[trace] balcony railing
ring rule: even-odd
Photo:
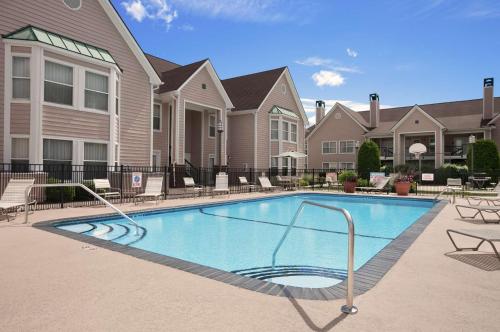
[[[445,146],[445,157],[465,158],[466,158],[467,154],[467,145],[465,144],[463,145],[457,145]]]

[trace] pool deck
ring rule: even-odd
[[[402,331],[458,331],[497,331],[500,324],[499,308],[500,300],[500,263],[489,252],[472,255],[468,253],[452,254],[453,248],[445,232],[447,228],[464,229],[485,228],[500,229],[500,225],[480,225],[460,220],[453,206],[448,204],[382,279],[370,290],[354,299],[360,313],[353,316],[342,315],[339,310],[344,301],[314,301],[265,295],[91,245],[22,224],[23,219],[20,215],[11,224],[0,220],[0,324],[2,331],[99,330],[140,331],[154,330],[197,331],[305,331],[310,330],[325,331],[333,329],[341,331]],[[106,207],[88,207],[40,211],[30,216],[30,223],[54,219],[102,214],[112,212]],[[224,201],[226,197],[216,198],[178,199],[160,203],[161,207]],[[138,206],[127,204],[119,206],[127,211],[157,207],[152,203]],[[266,197],[272,194],[251,194],[232,195],[230,199]],[[457,203],[466,202],[458,198]]]

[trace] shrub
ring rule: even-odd
[[[371,186],[370,181],[366,179],[358,178],[357,181],[357,186],[360,187],[367,187]]]
[[[468,147],[467,156],[467,164],[470,170],[491,173],[492,170],[497,170],[500,165],[500,160],[496,143],[492,140],[480,140]],[[472,158],[473,160],[473,166],[472,163]]]
[[[92,195],[82,188],[76,186],[75,191],[75,196],[74,200],[77,201],[88,201],[93,200],[95,199],[93,195]],[[95,192],[95,188],[94,184],[92,180],[85,180],[81,182],[83,183],[82,184],[86,186],[90,189]]]
[[[447,179],[450,178],[466,178],[468,171],[468,170],[467,166],[462,166],[454,164],[443,164],[441,167],[436,170],[436,173],[435,180],[437,184],[446,184]]]
[[[357,174],[353,171],[351,171],[347,170],[349,171],[343,171],[339,176],[339,182],[343,184],[346,182],[356,182],[357,180]]]
[[[378,172],[381,166],[380,161],[380,151],[378,146],[375,142],[371,140],[366,140],[361,146],[358,153],[357,168],[358,173],[361,178],[365,179],[369,179],[370,172]]]
[[[389,174],[394,172],[394,169],[391,164],[387,164],[380,167],[380,172],[384,172],[386,176],[389,175]]]
[[[61,200],[61,190],[63,196],[64,202],[70,202],[74,200],[75,196],[75,187],[49,187],[47,188],[46,189],[46,198],[47,202],[60,202]],[[57,179],[53,178],[48,178],[47,183],[50,184],[61,183],[61,181]]]
[[[306,173],[304,173],[302,177],[299,181],[300,186],[308,186],[312,181],[312,174]]]
[[[413,173],[414,172],[414,168],[411,166],[407,164],[399,164],[401,165],[396,165],[394,168],[394,172],[399,173],[404,175]]]

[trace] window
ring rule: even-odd
[[[327,142],[322,142],[322,154],[333,154],[337,153],[337,142],[335,141],[329,141]]]
[[[279,138],[279,125],[278,120],[271,120],[271,140],[278,140]]]
[[[216,119],[215,115],[210,115],[209,118],[209,137],[214,138],[215,138],[216,134]]]
[[[43,139],[43,157],[44,171],[46,171],[50,177],[67,180],[72,178],[72,172],[71,167],[72,161],[73,141],[50,139]]]
[[[278,158],[276,157],[272,157],[271,160],[271,167],[273,168],[277,168],[278,166]]]
[[[297,159],[295,158],[291,158],[291,175],[294,176],[296,175],[297,163]]]
[[[108,111],[108,76],[98,74],[91,72],[85,71],[85,108],[94,109],[104,111]]]
[[[153,129],[159,131],[161,131],[161,105],[155,103],[153,109]]]
[[[152,156],[152,165],[155,169],[161,165],[161,151],[158,150],[154,150]]]
[[[354,163],[352,162],[340,162],[339,165],[339,169],[347,170],[351,170],[354,169]]]
[[[354,153],[355,144],[354,141],[340,141],[340,153],[343,154],[350,154]]]
[[[297,125],[295,124],[290,124],[291,126],[291,133],[290,137],[291,137],[290,139],[291,141],[296,143],[297,141]]]
[[[288,161],[288,157],[284,157],[283,159],[282,157],[282,175],[286,176],[287,174],[288,176],[288,168],[289,164]]]
[[[14,56],[12,60],[12,98],[17,99],[30,99],[30,58],[26,57],[18,57]]]
[[[107,144],[97,143],[92,143],[84,142],[84,179],[107,178]]]
[[[210,168],[214,168],[215,162],[215,155],[211,154],[209,156],[209,163],[208,167]]]
[[[73,105],[73,68],[71,67],[48,61],[45,61],[45,70],[44,93],[44,101],[71,106]]]
[[[337,166],[335,162],[323,162],[322,164],[322,168],[325,170],[334,170],[338,167]]]
[[[29,159],[29,138],[21,138],[13,137],[11,141],[11,157],[12,171],[17,172],[28,171]]]
[[[120,105],[120,81],[118,80],[116,80],[115,100],[115,114],[118,115],[119,115]]]
[[[287,122],[282,122],[282,139],[286,141],[290,140],[289,139],[289,123]]]

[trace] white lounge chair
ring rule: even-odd
[[[466,196],[467,202],[471,205],[477,206],[486,203],[486,205],[493,206],[500,206],[500,196],[499,198],[500,190],[500,181],[494,188],[494,189],[489,192],[494,193],[498,196],[489,197],[475,196]]]
[[[285,188],[285,190],[290,190],[294,189],[295,185],[291,177],[283,177],[279,175],[277,175],[276,178],[281,187]]]
[[[466,205],[454,205],[457,211],[461,218],[466,219],[473,219],[479,215],[482,219],[484,223],[500,223],[500,207],[494,206],[488,206]],[[497,219],[494,220],[490,219],[486,219],[485,214],[491,214],[496,215]],[[466,211],[471,210],[475,213],[471,215],[463,215],[464,210]]]
[[[241,186],[245,187],[243,188],[249,188],[247,189],[251,192],[255,187],[255,184],[248,182],[246,177],[244,176],[242,176],[238,178]]]
[[[183,181],[185,186],[186,193],[189,189],[192,189],[194,193],[195,197],[199,192],[203,191],[203,187],[201,186],[196,185],[196,184],[193,178],[191,177],[183,177]]]
[[[328,189],[332,188],[331,187],[331,186],[335,186],[339,187],[340,186],[340,182],[338,180],[338,174],[335,172],[330,172],[326,174],[325,178],[325,182],[328,186]]]
[[[271,191],[275,190],[279,188],[278,186],[273,186],[270,181],[268,177],[263,176],[258,178],[262,189]]]
[[[34,184],[35,179],[33,178],[31,179],[11,179],[7,185],[0,200],[0,212],[7,216],[7,220],[9,223],[11,217],[8,213],[9,210],[15,210],[15,218],[19,209],[20,208],[25,206],[25,191],[29,186]],[[36,200],[34,200],[27,203],[30,205],[34,205],[36,211]]]
[[[153,198],[156,200],[156,204],[158,204],[158,199],[162,197],[164,195],[163,190],[163,177],[148,177],[147,180],[145,191],[144,193],[138,194],[134,196],[134,202],[136,205],[138,200],[142,200],[144,203],[146,198]]]
[[[374,187],[356,187],[356,190],[368,192],[387,192],[388,195],[389,193],[389,189],[387,189],[387,186],[390,180],[390,177],[385,177],[378,179],[377,182],[373,183]]]
[[[225,174],[218,174],[216,176],[216,180],[215,187],[212,191],[212,198],[216,193],[220,193],[222,194],[227,193],[229,196],[230,192],[228,181],[228,175],[224,173]]]
[[[93,180],[95,191],[96,193],[102,197],[106,199],[108,198],[119,197],[121,196],[120,189],[116,188],[112,188],[110,183],[108,179],[95,179]]]
[[[486,228],[488,229],[476,229],[460,230],[456,230],[448,229],[447,234],[456,250],[457,251],[469,250],[476,251],[480,248],[483,243],[486,242],[490,244],[497,258],[500,260],[500,255],[497,248],[495,246],[494,242],[500,242],[500,230],[496,229]],[[454,233],[466,237],[473,238],[479,240],[478,246],[473,247],[461,247],[456,244],[456,239],[454,240],[451,234]]]

